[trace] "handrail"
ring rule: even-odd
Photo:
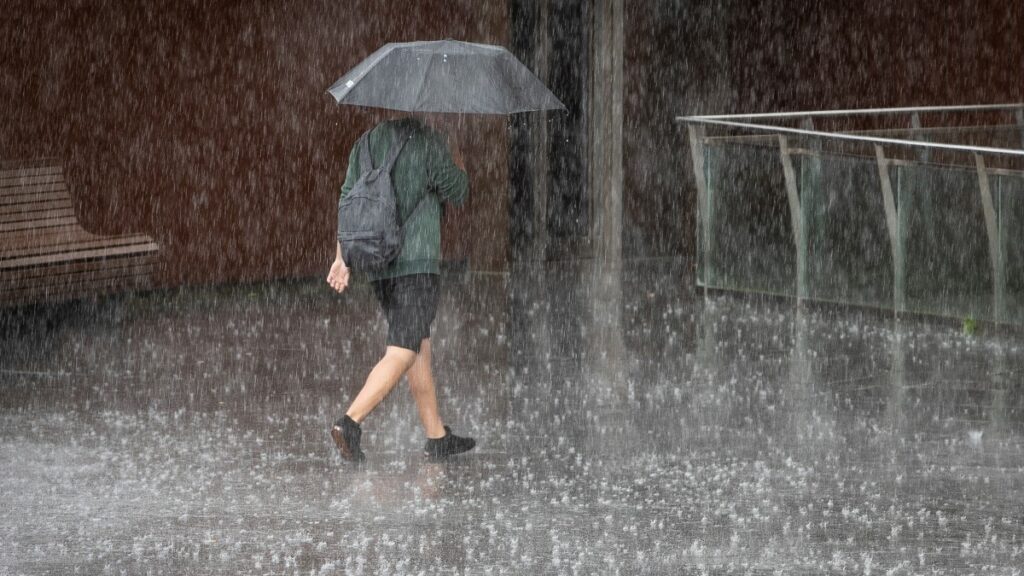
[[[1006,104],[972,105],[956,106],[934,106],[890,108],[808,111],[798,112],[760,113],[733,115],[713,115],[677,116],[676,121],[705,120],[752,119],[793,118],[892,114],[932,112],[991,111],[1024,109],[1024,103],[1008,103]]]
[[[887,144],[918,148],[925,148],[949,150],[976,153],[985,153],[1024,157],[1024,150],[963,145],[914,140],[908,140],[871,136],[862,136],[839,132],[828,132],[815,130],[730,121],[720,118],[747,118],[752,115],[740,116],[678,116],[675,121],[686,123],[723,126],[775,133],[783,133],[877,144]]]

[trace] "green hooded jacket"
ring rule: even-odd
[[[370,281],[422,273],[439,274],[441,255],[440,229],[441,203],[461,205],[468,195],[468,175],[455,165],[443,136],[413,117],[379,123],[369,134],[370,153],[375,166],[381,166],[392,142],[396,141],[400,132],[412,135],[396,160],[391,174],[399,218],[405,227],[405,235],[400,253],[387,269],[379,272],[365,274]],[[339,203],[355,184],[361,173],[357,140],[350,153],[346,177],[339,196]],[[424,204],[410,221],[406,221],[421,198]]]

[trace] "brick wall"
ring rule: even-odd
[[[100,233],[145,232],[157,239],[164,249],[164,266],[157,279],[159,285],[224,282],[325,274],[333,252],[336,199],[351,144],[376,118],[364,110],[335,106],[325,89],[339,76],[387,41],[450,38],[504,44],[507,34],[507,12],[504,1],[446,0],[406,1],[400,0],[177,2],[13,0],[5,3],[0,25],[0,159],[56,157],[64,161],[80,219],[88,230]],[[469,118],[463,130],[463,147],[469,166],[473,196],[465,207],[447,214],[445,225],[446,258],[468,258],[472,268],[503,267],[506,250],[507,143],[504,118]]]

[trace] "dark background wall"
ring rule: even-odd
[[[839,1],[784,0],[650,0],[628,3],[625,33],[625,141],[624,254],[628,256],[692,254],[695,235],[693,187],[686,133],[672,121],[678,115],[883,107],[1024,102],[1024,86],[1020,73],[1024,59],[1024,3],[994,0],[898,1],[889,0]]]
[[[469,0],[219,1],[4,1],[0,18],[0,160],[55,157],[64,161],[80,221],[96,233],[146,232],[162,245],[165,265],[157,280],[160,285],[233,281],[326,273],[333,251],[336,195],[343,178],[350,144],[379,116],[357,109],[335,106],[325,90],[336,78],[387,41],[447,38],[504,44],[508,29],[505,3]],[[499,209],[507,193],[507,160],[504,118],[473,118],[461,129],[464,151],[470,156],[471,199],[464,208],[448,213],[445,226],[447,259],[467,259],[477,269],[501,266],[506,252],[505,212]]]
[[[335,201],[349,146],[376,118],[374,114],[335,105],[323,91],[336,78],[386,41],[444,37],[506,44],[529,1],[401,0],[171,2],[6,0],[0,20],[0,159],[55,157],[64,160],[81,221],[99,233],[147,232],[163,245],[166,265],[157,282],[168,285],[323,274],[332,255]],[[820,2],[805,0],[626,0],[625,16],[624,256],[688,256],[693,250],[693,191],[686,140],[673,118],[681,114],[1006,102],[1024,99],[1019,73],[1024,55],[1024,8],[1020,3],[991,0]],[[506,118],[469,118],[461,131],[473,189],[469,205],[445,216],[446,259],[467,261],[472,269],[504,268],[509,251],[509,163]],[[586,50],[572,43],[587,38],[588,12],[569,0],[550,0],[549,15],[581,14],[580,18],[552,18],[546,24],[561,75],[548,70],[554,92],[586,97]],[[558,199],[571,199],[564,210],[542,215],[552,236],[590,206],[583,178],[559,179]],[[566,146],[548,145],[549,170],[576,165],[583,141],[575,137]],[[552,134],[560,127],[548,116]]]

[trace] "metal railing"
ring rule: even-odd
[[[698,202],[698,282],[704,287],[788,294],[798,298],[836,301],[933,314],[976,317],[1002,322],[1024,323],[1024,264],[1020,257],[1024,225],[1024,104],[876,109],[678,117],[676,121],[687,124]],[[886,254],[879,254],[870,240],[884,237],[890,247]],[[923,126],[922,117],[940,116],[941,126]],[[1001,145],[956,142],[957,138],[996,141]],[[978,268],[981,251],[987,252],[988,270]],[[987,298],[978,293],[982,284],[987,284]],[[824,130],[816,122],[836,125]],[[861,243],[846,240],[861,237]]]

